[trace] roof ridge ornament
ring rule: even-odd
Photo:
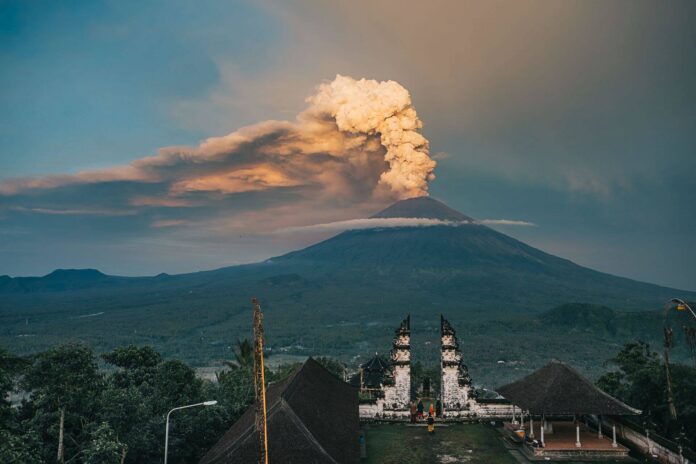
[[[444,317],[441,313],[441,336],[448,335],[456,336],[456,332],[448,320],[444,318]]]
[[[410,335],[410,314],[408,314],[406,318],[402,320],[398,328],[395,332],[396,335]]]

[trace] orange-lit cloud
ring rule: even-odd
[[[292,192],[289,196],[276,195],[272,203],[296,203],[301,199],[311,200],[316,208],[339,204],[346,206],[370,202],[384,202],[427,194],[428,184],[434,177],[435,161],[430,158],[428,141],[419,133],[422,126],[406,89],[394,81],[357,80],[339,75],[332,81],[318,86],[314,94],[307,99],[308,107],[292,121],[266,121],[244,127],[225,136],[209,138],[196,147],[165,147],[153,156],[135,160],[129,165],[68,175],[54,175],[31,179],[12,179],[0,183],[0,195],[13,200],[16,206],[48,210],[104,210],[122,207],[177,208],[211,207],[217,202],[238,194]],[[66,193],[79,204],[56,208],[54,202]],[[167,220],[155,224],[178,225],[176,218]]]

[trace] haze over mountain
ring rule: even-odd
[[[379,227],[346,231],[320,243],[259,263],[188,274],[133,278],[107,276],[95,270],[59,270],[41,278],[0,278],[0,314],[3,330],[0,342],[16,351],[32,351],[67,339],[82,338],[102,349],[125,343],[150,343],[163,350],[203,364],[228,355],[225,349],[235,338],[247,336],[250,325],[249,298],[257,295],[264,303],[270,347],[298,347],[339,355],[358,354],[389,338],[392,326],[407,312],[428,331],[435,331],[437,316],[443,312],[464,332],[485,321],[532,317],[558,305],[575,302],[606,305],[620,311],[657,310],[670,297],[695,298],[695,294],[597,272],[532,247],[477,222],[428,196],[401,201],[372,216],[376,218],[430,218],[444,222],[411,227]]]

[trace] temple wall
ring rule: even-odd
[[[360,419],[366,419],[380,417],[383,412],[384,401],[381,398],[373,403],[361,403],[359,406],[359,415]]]
[[[394,384],[384,388],[385,410],[407,410],[410,400],[411,381],[410,350],[410,318],[407,317],[402,323],[401,327],[397,330],[391,351],[392,369]]]
[[[411,377],[410,364],[402,366],[398,365],[394,367],[394,375],[395,383],[393,389],[393,403],[397,403],[396,409],[407,408],[409,403],[410,397]]]
[[[472,402],[472,409],[476,415],[483,418],[500,419],[508,419],[512,418],[513,410],[513,405],[496,403],[491,404]]]
[[[650,454],[659,462],[665,464],[696,464],[685,457],[684,460],[675,452],[650,439],[643,434],[623,424],[617,423],[616,427],[618,439],[629,444],[631,446],[639,449],[643,454]],[[611,432],[612,422],[605,419],[602,421],[603,431],[606,436],[611,436]],[[596,416],[591,416],[596,425]]]
[[[459,386],[459,370],[458,366],[446,366],[442,368],[441,389],[441,398],[444,408],[449,410],[454,409],[467,409],[468,393],[468,386]]]

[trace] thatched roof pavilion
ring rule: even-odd
[[[519,428],[525,431],[524,410],[529,418],[528,431],[528,439],[535,439],[533,416],[541,416],[540,439],[541,446],[530,448],[536,458],[545,457],[552,457],[560,459],[569,459],[582,457],[585,452],[595,453],[599,456],[627,456],[627,449],[618,445],[616,435],[616,425],[612,422],[612,440],[610,446],[605,443],[602,431],[603,416],[639,415],[641,411],[627,405],[604,392],[567,365],[558,361],[553,361],[522,379],[498,388],[497,392],[521,409]],[[573,440],[568,434],[558,433],[554,434],[554,444],[546,444],[545,433],[553,433],[553,425],[546,420],[546,416],[573,416],[575,422],[574,447],[569,449],[566,445]],[[586,432],[581,442],[581,425],[577,419],[584,415],[596,415],[598,426],[597,438],[590,440]],[[515,419],[513,406],[513,418],[511,424],[515,430],[519,430]],[[583,440],[587,446],[583,448]]]
[[[517,406],[533,414],[558,415],[581,415],[585,414],[604,415],[639,415],[641,411],[631,407],[614,398],[594,385],[566,364],[558,361],[553,361],[520,380],[498,388],[497,392]]]

